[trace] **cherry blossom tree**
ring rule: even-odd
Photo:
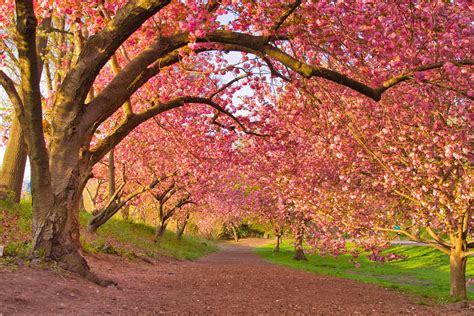
[[[214,115],[224,128],[231,126],[245,132],[257,134],[250,118],[266,108],[252,108],[246,118],[238,115],[239,108],[231,104],[235,85],[218,86],[216,77],[226,73],[242,74],[244,70],[255,68],[247,82],[256,89],[262,88],[267,77],[258,70],[269,72],[283,80],[301,79],[352,96],[362,95],[369,107],[376,107],[382,96],[413,85],[413,77],[439,71],[444,67],[472,65],[469,41],[463,38],[473,28],[467,13],[468,2],[443,3],[397,4],[358,2],[355,10],[350,3],[287,1],[282,2],[226,1],[191,1],[138,0],[106,2],[62,1],[54,5],[49,1],[16,0],[6,2],[0,22],[10,24],[16,15],[15,48],[18,52],[18,71],[20,78],[18,88],[5,70],[0,72],[0,82],[10,98],[21,126],[31,162],[33,203],[33,248],[67,268],[93,280],[100,282],[89,270],[79,251],[78,209],[81,193],[91,173],[92,167],[139,125],[152,118],[177,108],[188,110],[190,104],[207,105],[204,115]],[[70,56],[60,62],[69,65],[53,85],[45,108],[41,102],[41,76],[38,70],[39,57],[36,50],[37,24],[50,16],[54,27],[64,25],[61,33],[66,32],[69,37],[64,43]],[[228,51],[244,52],[242,65],[228,67],[223,56]],[[106,65],[115,54],[122,70],[115,75]],[[11,34],[1,34],[12,42]],[[13,57],[3,54],[2,61]],[[469,96],[472,91],[458,91]],[[125,59],[122,47],[130,57]],[[111,130],[103,125],[114,126]]]

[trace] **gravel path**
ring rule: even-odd
[[[130,261],[114,256],[89,257],[88,260],[93,270],[102,276],[118,281],[119,287],[102,288],[72,276],[63,276],[56,272],[37,268],[20,267],[17,271],[0,270],[0,315],[24,314],[93,315],[109,314],[118,315],[191,314],[262,314],[271,315],[288,314],[335,315],[360,314],[411,314],[424,315],[469,314],[469,310],[416,304],[416,299],[373,285],[331,277],[325,277],[264,262],[250,247],[263,241],[240,241],[238,246],[229,243],[222,245],[220,251],[193,262],[161,261],[151,264],[139,261]]]

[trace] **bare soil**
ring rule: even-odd
[[[132,261],[112,255],[88,256],[87,260],[94,271],[103,277],[112,279],[118,283],[118,287],[103,288],[87,281],[54,269],[21,266],[14,270],[0,267],[0,315],[101,315],[106,314],[123,315],[188,314],[309,314],[313,315],[344,314],[414,314],[421,315],[474,314],[474,307],[427,305],[417,304],[417,299],[374,285],[330,277],[321,276],[268,263],[259,258],[250,247],[263,241],[247,240],[236,244],[230,243],[223,244],[220,251],[195,261],[159,261],[152,264],[140,260]]]

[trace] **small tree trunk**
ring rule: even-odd
[[[123,220],[127,221],[129,219],[130,213],[130,207],[128,204],[126,205],[122,208],[121,213]]]
[[[231,225],[231,229],[233,234],[234,241],[237,242],[239,241],[239,237],[238,232],[234,225]]]
[[[19,122],[15,114],[10,131],[8,142],[6,147],[1,170],[0,173],[0,198],[3,199],[7,198],[11,194],[13,194],[13,200],[16,204],[20,201],[27,157],[26,145],[23,139],[23,133]]]
[[[278,234],[276,236],[276,243],[274,248],[274,252],[277,253],[281,252],[280,251],[280,247],[281,239],[282,235]]]
[[[165,221],[161,221],[159,225],[157,226],[155,234],[155,241],[158,241],[162,236],[163,238],[164,232],[165,234],[166,228],[168,223]]]
[[[189,213],[186,217],[181,220],[178,220],[177,222],[176,235],[178,240],[181,240],[188,222],[189,218]]]
[[[176,235],[178,240],[181,240],[185,230],[187,223],[187,221],[186,221],[181,225],[177,226]]]
[[[453,252],[450,256],[450,266],[451,286],[450,293],[453,298],[460,300],[467,300],[466,282],[465,278],[466,266],[467,258]]]
[[[299,227],[295,238],[295,253],[293,259],[296,260],[307,260],[307,258],[305,256],[303,247],[304,231],[304,227]]]

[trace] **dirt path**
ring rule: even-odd
[[[222,250],[194,262],[160,261],[153,265],[112,256],[89,257],[90,266],[100,275],[117,281],[120,288],[102,288],[83,280],[70,276],[64,277],[54,271],[22,267],[15,271],[0,270],[0,315],[47,314],[92,315],[103,314],[123,315],[138,314],[142,315],[159,314],[308,314],[317,315],[340,314],[421,314],[426,315],[455,313],[455,309],[448,310],[439,306],[424,306],[416,304],[416,300],[377,286],[330,277],[324,277],[263,262],[254,252],[252,248],[246,247],[247,241],[235,246],[230,244],[222,246]],[[463,314],[469,314],[469,310],[464,310]]]

